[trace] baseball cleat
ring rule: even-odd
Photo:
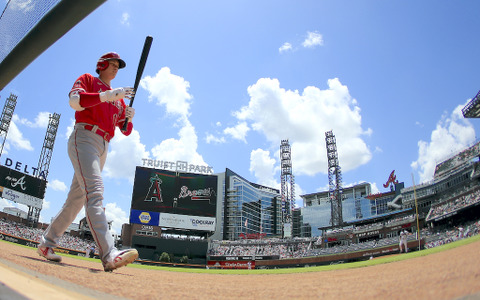
[[[108,259],[107,262],[102,262],[104,267],[104,271],[106,272],[110,272],[116,269],[124,266],[131,263],[137,259],[138,257],[138,251],[135,249],[128,249],[119,251],[119,250],[114,249],[111,254],[110,254]]]
[[[41,256],[45,258],[50,261],[59,262],[60,262],[62,258],[59,255],[55,254],[55,253],[51,247],[38,247],[37,249],[37,253]]]

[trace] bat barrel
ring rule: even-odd
[[[142,52],[137,70],[136,79],[135,78],[134,89],[135,93],[130,100],[129,106],[132,107],[137,89],[142,76],[147,59],[151,46],[153,39],[153,37],[149,36],[147,36],[145,40]],[[126,131],[129,121],[127,117],[121,130]]]

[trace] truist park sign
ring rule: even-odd
[[[172,171],[177,172],[199,173],[200,174],[213,174],[213,168],[209,166],[206,166],[190,164],[185,161],[178,161],[174,162],[157,160],[151,159],[147,159],[143,158],[143,167],[147,167]]]

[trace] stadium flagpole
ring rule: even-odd
[[[419,244],[419,250],[421,250],[421,241],[420,236],[419,221],[418,206],[416,193],[416,189],[414,177],[413,172],[412,174],[412,179],[414,191],[414,196],[416,211],[417,230],[417,236]]]

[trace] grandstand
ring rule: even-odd
[[[480,116],[480,90],[473,99],[462,109],[462,113],[465,118],[479,118]]]

